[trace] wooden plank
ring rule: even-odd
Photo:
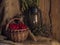
[[[49,0],[40,0],[40,3],[39,8],[40,8],[42,12],[43,24],[49,24],[50,23],[49,19],[49,15],[48,12],[49,14],[49,9],[50,5],[49,2],[50,4]]]
[[[49,15],[50,7],[50,0],[40,0],[39,8],[41,9],[42,15],[42,25],[46,26],[46,31],[49,31],[49,34],[50,34],[51,34],[50,29],[51,29],[50,25],[51,26]],[[48,35],[50,36],[51,36],[51,35]]]
[[[60,3],[59,2],[60,0],[52,0],[52,9],[51,10],[52,20],[53,32],[54,38],[60,41]]]

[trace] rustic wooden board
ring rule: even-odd
[[[51,12],[50,16],[51,14],[52,24],[52,30],[53,34],[52,34],[55,39],[60,40],[60,5],[59,7],[60,3],[59,4],[60,0],[51,0]],[[49,3],[50,0],[40,0],[40,3],[39,8],[41,9],[43,16],[43,24],[45,24],[49,25],[50,24],[49,19],[48,12],[49,14],[49,5],[50,1]]]
[[[51,9],[52,21],[53,30],[53,34],[55,39],[60,40],[60,3],[59,2],[60,0],[52,0],[52,5]]]
[[[52,37],[51,33],[53,33],[49,31],[53,31],[51,29],[51,20],[49,15],[50,15],[49,11],[50,13],[50,0],[40,0],[39,7],[41,9],[42,17],[42,25],[46,26],[46,31],[50,32],[49,33],[49,37]]]

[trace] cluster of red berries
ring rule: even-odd
[[[27,26],[25,24],[21,23],[15,24],[17,23],[12,23],[14,24],[9,24],[9,28],[12,30],[17,30],[22,29],[27,29]],[[25,30],[23,30],[23,31],[24,31]]]

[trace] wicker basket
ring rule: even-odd
[[[28,36],[28,29],[24,29],[14,30],[10,30],[9,28],[9,24],[15,20],[16,19],[19,20],[19,18],[17,18],[10,20],[6,27],[7,35],[8,38],[13,41],[18,42],[26,40]],[[21,30],[26,30],[24,31],[19,31]]]

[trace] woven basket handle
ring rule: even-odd
[[[14,18],[10,20],[6,26],[6,32],[8,28],[10,23],[14,21],[15,20],[19,20],[20,22],[20,18]]]

